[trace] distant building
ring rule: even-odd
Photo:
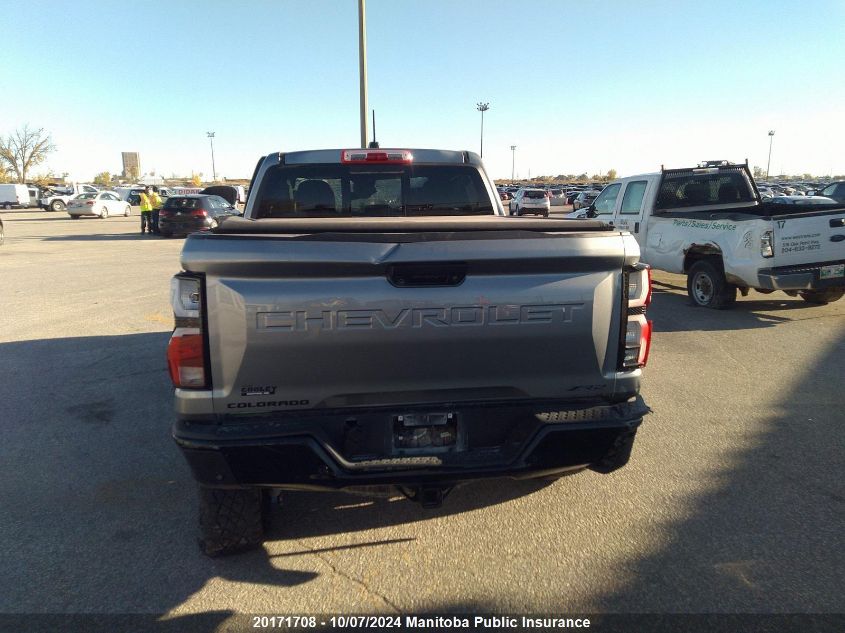
[[[136,152],[122,152],[123,170],[123,177],[128,178],[133,177],[137,178],[141,172],[140,167],[139,154]]]

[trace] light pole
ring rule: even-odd
[[[360,131],[361,135],[360,144],[360,148],[367,148],[368,137],[367,124],[368,101],[367,88],[366,38],[365,4],[365,0],[358,0],[359,32],[359,70],[360,92]]]
[[[483,130],[484,114],[489,108],[489,103],[485,103],[477,102],[477,110],[481,112],[481,134],[480,151],[480,155],[483,159]]]
[[[211,148],[212,166],[213,170],[213,182],[216,182],[216,170],[214,157],[213,140],[215,136],[215,132],[207,132],[207,136],[210,140]]]
[[[512,152],[512,176],[511,180],[513,183],[514,179],[514,174],[515,156],[515,152],[516,146],[511,144],[510,148]]]
[[[775,133],[774,129],[767,132],[770,139],[770,145],[767,165],[766,176],[767,181],[769,177],[769,171],[771,159],[772,143]]]

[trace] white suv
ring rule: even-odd
[[[543,189],[531,188],[522,188],[516,192],[509,205],[510,215],[522,216],[528,214],[534,214],[548,217],[550,210],[550,200],[549,193]]]

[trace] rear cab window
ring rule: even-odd
[[[526,190],[524,196],[524,197],[534,199],[541,199],[546,197],[545,192],[537,190]]]
[[[699,206],[755,203],[756,199],[750,183],[740,168],[732,168],[717,170],[680,170],[676,172],[666,171],[663,176],[657,198],[656,209],[680,209]]]
[[[258,187],[252,213],[253,218],[310,217],[336,217],[340,216],[375,217],[441,215],[488,215],[496,213],[478,168],[471,165],[379,164],[328,164],[306,164],[276,165],[268,169]]]
[[[178,197],[170,197],[163,207],[169,210],[190,210],[200,208],[200,199],[196,198]]]

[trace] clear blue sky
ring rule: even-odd
[[[744,160],[766,167],[769,128],[776,130],[771,172],[845,173],[845,80],[845,3],[840,1],[572,2],[565,0],[367,0],[369,105],[376,110],[378,139],[383,146],[479,150],[480,116],[474,104],[486,100],[484,159],[493,177],[511,176],[511,144],[517,145],[516,168],[519,176],[616,170],[625,175],[709,159]],[[45,167],[88,181],[98,171],[121,171],[120,151],[139,151],[143,172],[153,168],[162,175],[212,172],[207,132],[213,129],[218,176],[249,178],[258,157],[270,151],[356,146],[359,140],[357,0],[193,1],[186,0],[122,2],[83,0],[77,3],[0,0],[5,33],[0,73],[0,133],[6,134],[25,123],[49,131],[57,148]]]

